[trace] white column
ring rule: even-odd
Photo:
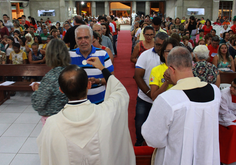
[[[104,5],[105,9],[105,13],[103,14],[107,15],[110,15],[109,10],[109,2],[107,1],[105,1]]]
[[[176,5],[175,7],[175,1],[166,1],[165,11],[166,15],[166,17],[176,18],[175,17],[175,12],[176,8],[175,10]]]
[[[135,13],[137,13],[136,8],[136,1],[133,1],[132,4],[132,9],[131,13],[132,13],[134,9]]]
[[[212,9],[212,21],[216,22],[214,21],[216,21],[218,17],[219,7],[219,1],[217,0],[213,0],[212,4],[213,2]]]
[[[150,13],[150,3],[151,2],[147,1],[145,3],[145,15],[149,15]]]
[[[181,19],[184,15],[185,16],[186,11],[184,11],[184,0],[177,0],[175,3],[175,15],[174,13],[175,17],[180,17]]]
[[[233,0],[232,11],[232,21],[235,15],[236,17],[236,0]],[[233,21],[232,22],[233,24]]]
[[[91,12],[92,10],[92,16],[95,16],[95,18],[97,14],[96,13],[96,2],[94,1],[92,1],[92,7]]]
[[[12,19],[12,15],[11,4],[10,0],[0,0],[0,18],[2,21],[3,17],[2,19],[3,14],[7,14],[10,18],[11,21]]]
[[[59,3],[59,12],[60,10],[59,20],[60,22],[64,22],[67,18],[68,17],[67,14],[68,16],[68,11],[65,5],[65,0],[60,0]]]

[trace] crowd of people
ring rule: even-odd
[[[116,47],[120,26],[116,17],[103,15],[96,18],[88,18],[76,15],[71,23],[70,18],[62,24],[58,22],[53,26],[50,19],[37,21],[29,16],[27,21],[24,15],[18,19],[11,21],[5,13],[0,23],[1,64],[45,64],[52,68],[42,79],[40,84],[36,83],[32,86],[33,92],[31,98],[33,107],[42,117],[43,129],[38,139],[39,152],[42,164],[68,164],[72,163],[79,164],[127,164],[131,165],[135,164],[135,159],[128,128],[128,112],[129,96],[122,84],[115,77],[113,64],[118,51]],[[130,61],[135,64],[134,78],[138,87],[138,93],[135,118],[136,136],[135,146],[142,146],[145,140],[148,145],[158,149],[155,154],[154,164],[210,164],[214,165],[220,163],[218,132],[218,112],[220,108],[220,123],[229,126],[235,119],[231,114],[235,114],[236,90],[236,79],[227,90],[227,94],[233,97],[229,104],[221,105],[220,82],[220,72],[235,72],[236,58],[236,15],[233,20],[233,25],[228,29],[229,24],[227,20],[218,19],[214,24],[224,27],[219,36],[217,36],[210,20],[198,19],[193,16],[189,18],[166,18],[153,15],[141,16],[136,15],[133,20],[131,28],[132,46]]]

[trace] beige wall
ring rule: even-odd
[[[178,1],[172,0],[167,0],[166,3],[166,16],[169,16],[173,18],[178,17],[182,18],[183,16],[187,17],[191,17],[188,15],[187,14],[187,8],[205,8],[205,15],[203,15],[204,18],[207,19],[205,18],[213,19],[212,14],[215,13],[217,16],[218,12],[218,8],[213,11],[213,7],[212,9],[213,4],[213,0],[176,0]],[[199,16],[195,16],[198,18],[202,17],[200,14]],[[214,4],[215,7],[217,7],[217,4]]]
[[[56,16],[55,17],[53,16],[49,17],[52,22],[61,21],[59,22],[64,22],[67,18],[68,13],[65,6],[65,1],[63,0],[30,0],[29,4],[30,10],[30,15],[36,19],[36,20],[40,20],[42,17],[44,21],[48,18],[48,16],[40,17],[38,17],[38,10],[47,10],[54,9],[55,11]]]
[[[7,14],[12,20],[11,6],[10,0],[0,0],[0,19],[3,20],[3,14]]]

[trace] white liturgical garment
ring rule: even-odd
[[[154,164],[157,165],[219,165],[220,163],[219,153],[218,116],[221,96],[220,91],[215,85],[206,84],[205,82],[200,82],[200,79],[196,77],[192,77],[179,80],[177,84],[167,91],[159,95],[154,102],[147,119],[142,127],[142,134],[148,145],[157,148]],[[198,102],[190,101],[188,94],[192,94],[191,92],[195,92],[202,89],[205,86],[212,91],[213,97],[212,101],[204,102]],[[194,100],[195,99],[200,97],[198,95],[196,98],[192,95]]]
[[[48,118],[37,140],[41,162],[42,165],[136,165],[134,152],[128,128],[128,111],[129,95],[124,87],[114,76],[110,76],[107,83],[107,88],[104,102],[98,105],[92,104],[89,100],[79,104],[66,104],[64,108],[59,113]]]
[[[232,96],[230,92],[230,87],[226,88],[221,91],[222,96],[221,97],[221,102],[219,116],[219,123],[224,126],[236,125],[233,121],[236,120],[236,103],[233,103],[232,100]]]

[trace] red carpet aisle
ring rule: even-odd
[[[115,75],[122,83],[126,88],[129,94],[130,98],[129,109],[128,108],[129,114],[129,119],[128,117],[129,123],[129,127],[131,135],[132,141],[134,144],[136,139],[135,136],[135,121],[134,123],[135,111],[137,92],[137,86],[134,79],[133,80],[134,72],[134,64],[130,62],[131,50],[132,43],[131,38],[130,31],[128,30],[123,30],[119,32],[117,47],[117,56],[114,60]]]

